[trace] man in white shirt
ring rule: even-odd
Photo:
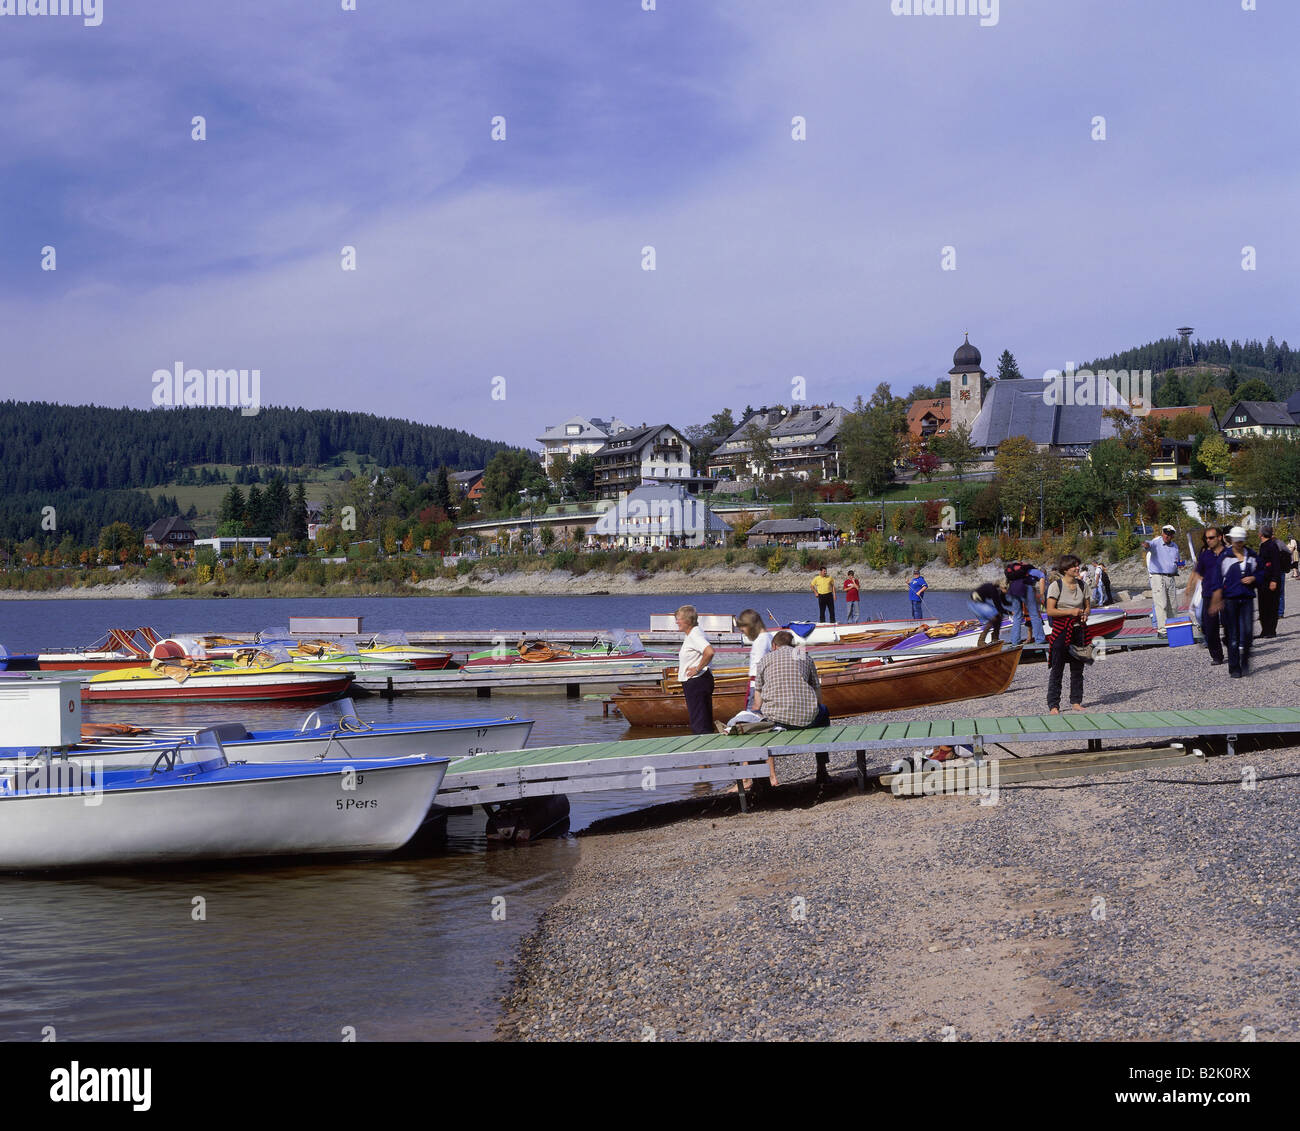
[[[1147,560],[1158,634],[1165,634],[1167,620],[1177,615],[1177,576],[1180,554],[1175,538],[1177,531],[1172,525],[1166,524],[1160,536],[1147,543]]]

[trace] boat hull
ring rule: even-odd
[[[184,683],[152,674],[118,680],[90,680],[82,685],[82,700],[90,702],[160,702],[187,701],[212,702],[274,700],[326,700],[345,695],[354,677],[350,672],[267,673],[246,672],[193,673]]]
[[[133,866],[254,857],[388,853],[406,844],[423,822],[445,774],[447,762],[430,760],[392,764],[358,763],[347,780],[343,762],[267,767],[274,772],[247,778],[247,767],[228,767],[187,781],[104,789],[96,805],[84,794],[64,793],[0,795],[0,871]]]
[[[1011,685],[1022,651],[996,644],[966,649],[954,655],[910,658],[897,662],[877,664],[821,676],[822,699],[832,719],[951,702],[999,694]],[[631,727],[689,727],[689,716],[682,693],[646,688],[622,688],[613,701]],[[748,678],[717,680],[713,697],[713,720],[725,722],[745,707],[748,689]]]

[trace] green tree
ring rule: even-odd
[[[218,517],[219,524],[238,523],[245,521],[246,504],[244,496],[238,486],[232,485],[222,501]]]
[[[930,442],[930,449],[947,464],[960,481],[970,469],[979,459],[979,452],[971,442],[969,425],[964,423],[934,438]]]
[[[122,560],[123,550],[130,559],[140,552],[142,542],[141,533],[125,522],[113,522],[101,530],[98,544],[101,552],[114,562]]]
[[[749,463],[755,470],[759,479],[763,480],[770,476],[773,462],[773,453],[770,430],[760,425],[754,419],[745,429],[743,438],[750,448]]]
[[[1196,401],[1197,405],[1211,405],[1214,409],[1216,415],[1221,421],[1226,415],[1238,398],[1220,386],[1211,386],[1198,394]]]
[[[902,454],[904,436],[907,430],[905,401],[893,397],[889,385],[882,382],[877,388],[870,401],[865,403],[858,396],[853,410],[845,414],[840,434],[840,441],[847,475],[864,495],[880,494],[893,479],[895,462]]]
[[[582,453],[572,461],[569,475],[571,487],[571,492],[578,500],[588,500],[595,494],[595,485],[596,467],[594,457],[589,453]]]
[[[552,459],[551,466],[548,474],[557,491],[562,494],[566,492],[569,483],[572,464],[568,454],[562,452],[555,455]]]
[[[1156,390],[1153,398],[1155,407],[1177,407],[1186,403],[1185,394],[1181,380],[1176,372],[1167,371]]]
[[[506,450],[497,453],[485,468],[483,501],[485,512],[499,512],[519,504],[521,491],[530,491],[535,494],[544,494],[548,485],[546,478],[538,463],[525,452],[517,450]]]
[[[1275,400],[1275,394],[1272,388],[1265,382],[1255,377],[1240,384],[1236,389],[1233,395],[1235,401],[1257,401],[1270,402]]]
[[[1022,522],[1022,516],[1031,513],[1036,516],[1041,479],[1040,472],[1041,465],[1037,446],[1024,435],[1007,437],[999,446],[994,461],[996,479],[1004,511],[1013,521]]]
[[[304,482],[299,480],[294,489],[291,510],[291,516],[289,530],[290,537],[295,541],[300,542],[307,540],[308,513]]]
[[[1023,379],[1017,363],[1013,355],[1008,349],[1004,349],[998,361],[997,376],[999,380]]]

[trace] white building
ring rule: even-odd
[[[620,497],[615,504],[609,506],[588,532],[588,543],[614,545],[622,547],[673,548],[688,546],[722,545],[732,528],[720,518],[699,498],[690,494],[683,485],[672,483],[647,483]]]
[[[544,470],[549,474],[555,457],[560,454],[566,454],[571,462],[582,454],[594,454],[613,437],[628,427],[616,417],[606,419],[575,416],[555,426],[548,426],[537,440],[541,445],[541,459]]]
[[[599,449],[594,456],[596,468],[595,490],[598,498],[618,498],[621,493],[634,490],[645,480],[691,480],[691,445],[674,427],[665,424],[624,430]]]
[[[201,547],[211,547],[219,558],[231,556],[237,545],[244,554],[253,555],[256,548],[260,547],[259,552],[266,552],[272,541],[270,537],[232,536],[220,536],[204,539],[197,539],[194,543],[196,550]]]

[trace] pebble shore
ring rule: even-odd
[[[497,1033],[505,1040],[1283,1040],[1300,1038],[1300,742],[1253,750],[1243,738],[1234,757],[1026,786],[1003,785],[994,806],[970,797],[903,798],[854,791],[851,755],[833,757],[831,786],[814,784],[812,757],[778,760],[781,783],[755,812],[740,815],[732,793],[695,805],[696,816],[633,831],[584,836],[570,888],[522,947]],[[1084,708],[1103,710],[1300,705],[1300,617],[1283,618],[1278,639],[1257,641],[1249,678],[1232,679],[1199,647],[1112,653],[1086,670]],[[1007,693],[994,698],[889,714],[891,720],[1045,712],[1046,664],[1024,663]],[[1008,746],[1023,756],[1082,748],[1076,744]],[[873,772],[892,759],[873,755]],[[1242,788],[1249,768],[1256,788]]]

